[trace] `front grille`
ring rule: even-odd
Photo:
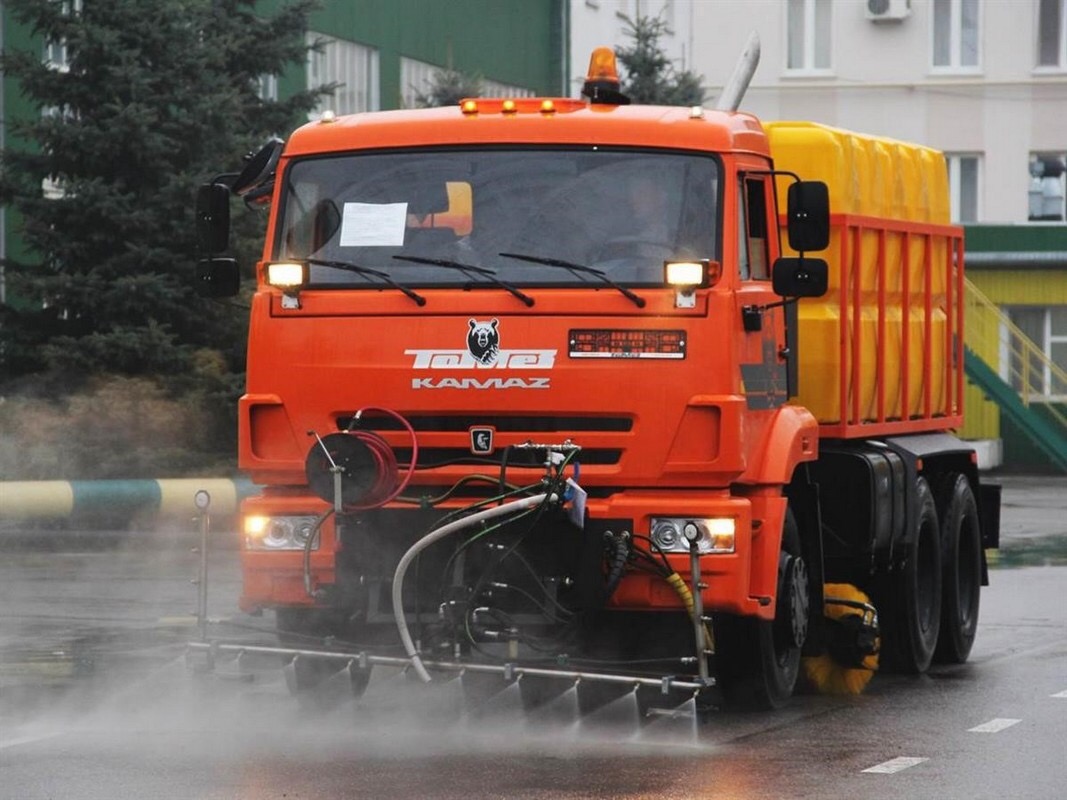
[[[501,448],[489,455],[473,455],[469,448],[419,447],[418,468],[427,468],[457,464],[488,465],[501,465],[505,448]],[[583,448],[580,453],[578,459],[583,465],[614,465],[619,463],[623,450],[614,448]],[[542,467],[544,454],[529,450],[512,450],[508,458],[508,465],[514,467]],[[405,464],[410,462],[411,448],[396,448],[395,452],[398,463]]]
[[[632,417],[622,416],[509,415],[501,414],[460,413],[456,414],[412,414],[404,416],[418,435],[434,435],[434,446],[419,446],[417,468],[424,469],[454,465],[483,465],[501,467],[507,446],[499,441],[491,453],[477,454],[471,452],[469,432],[472,427],[492,427],[497,434],[506,434],[509,441],[534,441],[540,443],[557,443],[570,438],[582,445],[582,434],[597,434],[599,446],[583,446],[579,458],[583,465],[612,466],[620,463],[625,448],[611,445],[624,444],[608,434],[625,434],[632,431],[634,423]],[[381,432],[400,432],[405,429],[395,417],[375,412],[368,412],[361,417],[357,428]],[[545,455],[540,451],[513,448],[507,455],[507,466],[541,468]],[[394,449],[399,464],[410,463],[412,448],[400,446]],[[353,414],[337,418],[338,429],[344,431],[352,424]],[[397,445],[409,443],[402,437],[389,437]]]
[[[471,426],[492,426],[497,432],[520,433],[628,432],[633,429],[633,419],[628,417],[546,416],[516,416],[472,414],[459,416],[443,415],[412,415],[405,416],[416,432],[467,432]],[[381,431],[393,431],[402,430],[403,426],[391,416],[369,412],[361,417],[360,427]],[[346,430],[352,422],[352,414],[337,418],[338,430]]]

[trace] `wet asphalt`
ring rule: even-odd
[[[861,697],[797,696],[787,709],[767,714],[714,713],[701,723],[683,712],[645,727],[634,724],[634,704],[624,697],[596,719],[568,718],[565,712],[543,726],[522,715],[514,698],[499,696],[491,712],[474,719],[456,719],[456,686],[435,686],[431,693],[378,669],[360,705],[353,702],[341,674],[317,694],[293,697],[277,664],[251,665],[254,682],[235,680],[229,664],[202,675],[200,659],[185,658],[185,643],[196,636],[196,531],[120,534],[25,532],[0,540],[0,799],[54,798],[661,798],[1063,798],[1067,791],[1067,478],[1003,476],[1002,546],[982,596],[978,640],[967,665],[936,667],[920,678],[878,674]],[[237,553],[218,539],[211,549],[208,601],[209,634],[235,640],[271,643],[273,620],[237,613]]]

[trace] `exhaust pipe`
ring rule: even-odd
[[[759,63],[760,53],[760,43],[758,33],[754,30],[750,35],[734,69],[715,104],[715,110],[724,111],[737,111]]]

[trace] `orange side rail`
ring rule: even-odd
[[[831,215],[832,228],[840,232],[840,263],[831,265],[831,281],[836,273],[839,290],[839,397],[840,421],[820,424],[823,436],[850,438],[950,429],[962,425],[963,369],[963,236],[961,227],[845,214]],[[913,305],[921,320],[921,351],[912,354],[915,334],[911,330],[915,317]],[[900,320],[899,347],[889,334],[898,316]],[[910,395],[917,379],[922,385],[915,409]],[[911,247],[920,240],[922,264],[916,264]],[[890,241],[899,240],[898,256],[890,263]],[[865,274],[864,260],[873,252],[873,274]],[[889,365],[899,365],[899,380],[891,383]],[[912,362],[913,355],[920,364],[918,376]],[[917,284],[911,272],[916,268],[919,279]],[[911,296],[915,287],[919,287],[918,297]],[[943,326],[943,343],[938,341]]]

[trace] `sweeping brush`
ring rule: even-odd
[[[858,695],[864,690],[878,667],[879,636],[877,614],[865,593],[851,584],[826,584],[824,588],[824,603],[825,629],[827,633],[826,651],[819,655],[802,659],[806,682],[819,693],[839,695]]]

